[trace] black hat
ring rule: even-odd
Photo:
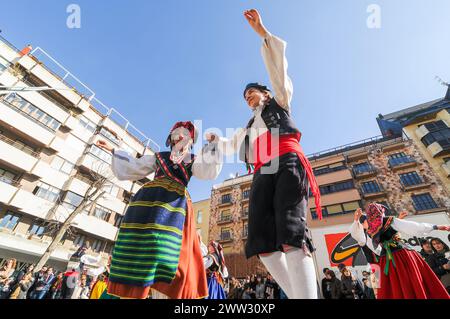
[[[243,93],[244,97],[247,90],[251,88],[255,88],[264,91],[269,91],[270,93],[270,89],[266,86],[256,82],[252,83],[247,84]]]

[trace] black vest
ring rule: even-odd
[[[272,98],[264,107],[262,111],[261,116],[267,128],[272,134],[283,135],[300,133],[291,117],[290,118],[290,113],[283,108],[276,102],[275,98]],[[254,123],[255,117],[252,117],[246,126],[247,132],[244,142],[241,144],[240,149],[239,155],[241,160],[248,164],[249,154],[249,134],[248,130],[252,125]]]

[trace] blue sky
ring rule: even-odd
[[[260,40],[248,25],[242,14],[243,10],[254,7],[259,10],[268,29],[288,42],[289,73],[294,83],[293,116],[303,135],[301,144],[307,154],[378,135],[379,131],[375,119],[379,113],[387,113],[442,97],[446,90],[433,78],[437,75],[450,82],[449,1],[403,0],[342,0],[338,1],[312,0],[289,0],[239,1],[235,0],[95,1],[40,1],[9,1],[3,3],[0,27],[3,36],[18,47],[28,44],[42,47],[93,89],[103,102],[117,109],[146,134],[162,146],[172,124],[179,120],[203,120],[203,128],[216,127],[221,128],[245,126],[251,114],[242,97],[242,90],[246,83],[256,81],[268,83],[260,52]],[[226,164],[219,178],[211,183],[192,179],[190,191],[194,200],[208,198],[213,184],[221,182],[234,172],[245,173],[244,164]],[[66,8],[71,2],[81,6],[81,29],[68,29]],[[366,10],[371,3],[381,7],[381,29],[369,29],[365,23],[369,15]]]

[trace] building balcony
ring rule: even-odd
[[[41,178],[41,181],[51,185],[60,189],[62,189],[64,185],[69,179],[69,175],[61,172],[51,167],[49,164],[42,161],[39,161],[31,171],[32,174],[37,176]]]
[[[94,216],[89,216],[85,214],[79,214],[74,218],[73,226],[88,233],[95,235],[95,236],[114,241],[116,237],[117,231],[118,233],[118,228],[113,225]]]
[[[0,134],[0,160],[8,163],[21,171],[30,172],[39,159],[39,154],[24,148],[22,148],[23,146],[5,136]]]
[[[226,215],[228,216],[220,216],[217,221],[217,224],[221,224],[232,223],[233,221],[233,219],[231,215]]]
[[[361,193],[363,198],[367,200],[380,197],[383,197],[387,195],[387,191],[382,188],[384,187],[378,186],[377,188],[369,189],[364,190],[361,186],[360,191]]]
[[[104,194],[104,196],[98,200],[98,204],[117,213],[121,215],[123,215],[126,207],[125,203],[119,199],[109,194]]]
[[[375,176],[378,172],[378,170],[372,165],[368,165],[368,166],[363,168],[359,168],[353,167],[352,171],[355,178],[356,179],[360,179],[367,178]]]
[[[243,230],[242,233],[242,239],[247,239],[248,237],[248,230]]]
[[[20,188],[16,194],[10,202],[9,205],[13,206],[19,209],[23,212],[30,215],[40,218],[45,219],[47,215],[50,210],[54,205],[54,203],[41,198],[29,192]]]
[[[100,159],[94,155],[90,153],[87,153],[75,164],[85,169],[86,170],[99,174],[103,176],[109,178],[113,176],[112,172],[110,168],[110,163],[106,162],[105,161]]]
[[[450,177],[450,161],[446,161],[448,162],[442,164],[442,168],[444,171],[447,177]]]
[[[415,133],[419,140],[420,140],[425,136],[430,133],[426,126],[424,125],[420,125],[415,131]]]
[[[390,168],[394,171],[399,171],[397,170],[413,167],[417,165],[417,164],[416,160],[408,156],[403,156],[405,157],[396,158],[392,158],[388,160],[388,164]]]
[[[224,207],[229,206],[233,204],[233,201],[232,200],[228,200],[226,201],[220,201],[218,205],[218,207]]]
[[[0,122],[4,123],[8,126],[13,127],[28,139],[33,141],[34,143],[46,146],[50,144],[56,133],[41,123],[29,116],[14,106],[13,106],[4,100],[1,100],[0,105]]]
[[[330,173],[323,174],[316,176],[316,178],[318,185],[325,185],[332,184],[348,180],[353,179],[351,172],[346,166],[344,169],[335,170],[328,172]]]
[[[241,219],[244,220],[248,219],[249,214],[248,211],[242,211],[241,215]]]
[[[441,156],[445,155],[450,154],[450,141],[446,140],[439,140],[441,141],[436,141],[431,144],[427,147],[427,149],[433,157]]]
[[[79,103],[81,99],[80,95],[76,93],[72,86],[64,82],[64,81],[60,76],[46,68],[44,65],[35,60],[29,56],[23,56],[18,62],[33,75],[41,81],[45,82],[48,86],[63,89],[58,91],[58,95],[59,94],[69,101],[75,106]],[[88,108],[88,104],[87,107],[81,109],[85,112]]]
[[[429,179],[421,178],[421,180],[414,184],[410,184],[406,183],[401,180],[400,181],[402,188],[403,191],[414,191],[430,187],[431,185],[431,183],[427,180]]]
[[[67,184],[64,189],[64,190],[68,190],[77,194],[82,195],[86,194],[92,182],[86,178],[81,177],[77,175],[71,179]]]
[[[0,202],[6,204],[8,204],[14,195],[18,190],[19,184],[19,182],[0,178]]]
[[[439,212],[448,212],[449,210],[447,206],[445,204],[441,199],[433,199],[434,203],[433,205],[420,206],[413,202],[413,205],[415,209],[417,214],[425,214]]]
[[[221,233],[219,239],[217,240],[221,243],[232,242],[233,240],[231,233]]]

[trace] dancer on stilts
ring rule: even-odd
[[[171,152],[161,152],[136,158],[123,151],[113,149],[103,141],[98,141],[97,145],[113,153],[112,171],[119,180],[139,180],[154,172],[155,176],[153,180],[145,184],[141,188],[132,198],[122,221],[116,243],[113,251],[107,294],[123,298],[147,299],[151,288],[172,299],[188,299],[203,298],[208,295],[207,282],[200,245],[197,235],[192,204],[187,188],[191,175],[201,179],[215,179],[221,171],[220,153],[214,150],[214,144],[205,145],[200,156],[196,157],[189,152],[197,137],[196,129],[191,122],[177,122],[170,132],[165,145],[171,147]]]
[[[350,233],[360,246],[367,246],[373,253],[381,272],[380,285],[377,295],[377,299],[450,299],[449,295],[442,284],[429,266],[416,251],[400,240],[399,232],[414,236],[426,236],[434,230],[450,231],[450,226],[440,226],[427,223],[418,223],[389,216],[385,217],[386,207],[376,203],[372,203],[367,206],[365,216],[360,208],[355,212],[354,221],[350,229]]]
[[[228,299],[224,290],[225,279],[228,278],[228,271],[225,262],[222,246],[217,242],[211,241],[208,247],[201,241],[201,245],[206,273],[207,277],[209,296],[205,299]]]
[[[307,222],[309,186],[314,196],[317,215],[321,220],[320,192],[310,164],[299,144],[301,134],[291,117],[291,99],[293,90],[292,83],[287,73],[287,61],[285,56],[286,42],[268,32],[262,23],[259,11],[252,9],[243,13],[253,30],[262,38],[262,54],[274,92],[274,98],[266,86],[256,83],[249,83],[244,90],[244,98],[253,112],[253,116],[245,129],[240,130],[229,140],[210,134],[207,140],[214,141],[219,138],[219,147],[227,156],[240,150],[241,159],[245,161],[249,172],[254,163],[254,176],[250,192],[249,207],[248,238],[245,249],[247,258],[257,255],[289,298],[317,299],[317,284],[315,268],[311,252],[314,250],[306,223]]]

